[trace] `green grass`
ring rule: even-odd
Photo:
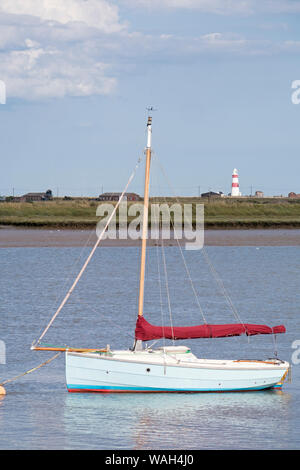
[[[205,220],[205,227],[210,228],[265,228],[300,227],[300,200],[284,198],[265,198],[215,199],[207,200],[199,198],[152,198],[150,202],[157,203],[167,203],[171,205],[176,203],[185,204],[193,204],[193,213],[195,217],[195,204],[204,202]],[[80,228],[90,228],[96,225],[100,218],[96,216],[96,209],[100,203],[86,198],[67,201],[57,199],[46,202],[20,203],[8,202],[0,203],[0,225],[10,225],[22,227],[41,227]]]

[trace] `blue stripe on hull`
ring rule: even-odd
[[[281,388],[281,385],[269,386],[265,386],[253,387],[241,389],[200,389],[194,390],[188,389],[184,390],[180,389],[163,389],[165,388],[156,389],[149,387],[114,387],[104,386],[82,385],[71,384],[67,386],[69,392],[87,392],[110,393],[118,393],[122,392],[127,393],[138,393],[136,392],[145,393],[188,393],[211,392],[233,392],[250,391],[254,391],[263,390],[271,388]]]

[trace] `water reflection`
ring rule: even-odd
[[[64,417],[65,435],[72,435],[78,429],[77,439],[87,442],[83,435],[89,434],[88,448],[117,449],[206,449],[217,448],[221,449],[254,448],[274,448],[274,438],[280,425],[280,446],[285,447],[289,434],[289,412],[290,394],[280,391],[264,391],[248,393],[204,394],[111,395],[85,395],[77,394],[67,395],[64,402]]]

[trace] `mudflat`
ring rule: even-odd
[[[1,226],[0,229],[0,248],[17,247],[76,247],[93,246],[97,239],[96,230],[44,229],[27,229]],[[204,242],[206,246],[296,246],[300,245],[300,229],[243,229],[212,230],[206,229],[204,235]],[[133,240],[129,239],[125,240],[113,239],[109,238],[101,241],[101,246],[140,246],[140,240]],[[176,245],[177,241],[171,238],[171,240],[165,240],[165,246]],[[155,246],[159,241],[149,238],[149,246]],[[185,240],[180,240],[180,244],[185,243]]]

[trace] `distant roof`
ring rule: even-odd
[[[120,192],[106,192],[104,193],[103,193],[99,196],[121,196],[122,193]],[[129,192],[123,193],[126,195],[132,195],[140,197],[138,194]]]
[[[224,193],[220,192],[216,192],[210,191],[209,192],[203,193],[202,192],[201,197],[210,196],[220,196]]]
[[[27,193],[23,195],[23,197],[28,196],[45,196],[46,194],[45,192],[41,193],[36,192],[38,193],[31,192],[33,193]]]

